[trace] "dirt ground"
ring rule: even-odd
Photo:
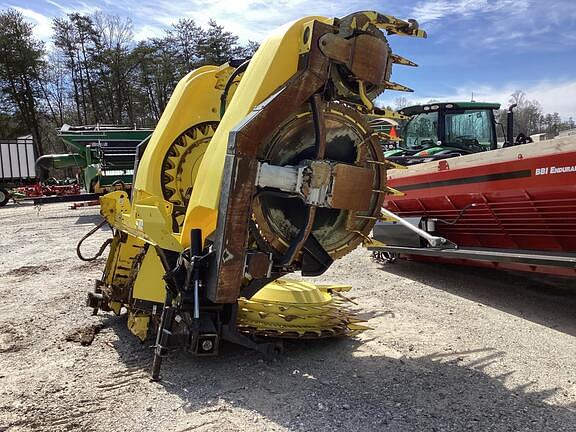
[[[91,316],[91,310],[84,306],[85,294],[103,269],[104,259],[86,264],[75,258],[75,242],[99,221],[96,209],[68,210],[64,203],[40,207],[10,205],[0,209],[0,431],[309,431],[576,431],[576,291],[520,276],[484,270],[402,262],[383,266],[371,261],[369,252],[360,249],[336,263],[319,281],[353,284],[361,314],[373,329],[358,337],[316,342],[294,342],[287,345],[284,354],[274,361],[264,361],[259,354],[227,344],[219,357],[194,358],[175,352],[163,362],[163,382],[149,381],[152,350],[127,332],[124,318],[111,315]],[[95,250],[111,232],[102,230],[84,245],[86,255]]]

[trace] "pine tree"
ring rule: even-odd
[[[8,9],[0,12],[0,86],[2,90],[2,97],[1,102],[5,110],[13,114],[33,136],[36,151],[38,156],[43,154],[42,137],[40,130],[40,104],[41,76],[45,67],[43,59],[44,52],[43,44],[34,38],[32,25],[26,22],[23,16],[18,10]]]

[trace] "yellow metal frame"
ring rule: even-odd
[[[165,271],[159,258],[154,248],[148,248],[145,256],[142,262],[133,287],[132,297],[140,300],[158,303],[163,303],[165,299],[165,295],[163,275]]]

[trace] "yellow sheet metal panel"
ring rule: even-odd
[[[189,233],[192,228],[202,228],[204,238],[215,229],[226,150],[230,131],[238,124],[259,104],[269,97],[297,72],[301,37],[306,24],[315,19],[326,22],[327,18],[311,16],[303,18],[279,28],[269,38],[265,40],[252,59],[232,99],[208,148],[199,170],[198,178],[202,179],[193,190],[183,227],[180,241],[186,248],[189,244]]]
[[[129,212],[131,207],[127,192],[122,191],[113,191],[99,198],[101,215],[107,220],[109,224],[116,227],[118,223],[120,223],[122,219],[122,215]]]
[[[132,237],[139,239],[141,245],[143,246],[145,242],[154,245],[158,245],[162,248],[177,251],[182,249],[177,237],[172,232],[172,218],[173,204],[157,196],[150,196],[145,198],[141,195],[139,200],[131,207],[127,193],[123,191],[114,191],[100,198],[101,213],[113,227],[128,234]]]
[[[286,304],[309,305],[322,305],[331,301],[331,296],[325,291],[318,289],[316,285],[310,283],[302,280],[282,279],[278,279],[266,285],[265,289],[262,289],[251,298],[252,301],[270,304]]]
[[[134,183],[136,202],[141,198],[152,196],[162,197],[161,183],[162,165],[165,156],[169,148],[177,137],[192,126],[202,122],[219,120],[219,106],[221,90],[216,89],[218,66],[205,66],[193,71],[180,81],[176,87],[152,135],[140,162]]]
[[[143,342],[146,338],[148,334],[148,330],[150,322],[150,316],[145,314],[136,312],[130,311],[128,317],[128,321],[127,323],[129,330]]]
[[[136,203],[132,213],[136,228],[141,235],[148,243],[160,246],[161,248],[176,251],[181,251],[181,245],[173,235],[172,224],[172,213],[173,205],[169,202],[154,196]]]
[[[132,296],[135,299],[164,304],[165,299],[165,284],[162,278],[165,272],[160,260],[154,248],[150,247],[147,251],[142,263],[134,284]]]

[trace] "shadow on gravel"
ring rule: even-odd
[[[97,225],[103,221],[103,217],[99,214],[92,214],[90,215],[82,215],[78,216],[76,221],[75,222],[76,225],[89,224]],[[109,231],[110,227],[106,224],[100,229]]]
[[[538,392],[530,391],[529,384],[511,390],[505,387],[506,376],[492,377],[483,372],[483,368],[502,354],[494,350],[457,353],[442,353],[414,358],[391,358],[359,351],[364,343],[354,338],[290,342],[286,346],[285,352],[274,361],[263,361],[258,353],[225,343],[219,357],[195,358],[174,351],[164,361],[160,385],[182,400],[173,410],[183,409],[189,417],[190,426],[178,430],[238,430],[224,418],[231,405],[248,410],[253,410],[275,423],[291,430],[318,431],[463,431],[571,431],[576,423],[576,411],[548,404],[544,401],[558,390],[554,389]],[[124,318],[109,318],[107,324],[114,328],[119,337],[115,349],[129,370],[150,370],[153,350],[139,343],[126,329]]]
[[[500,310],[576,337],[576,283],[567,279],[554,278],[456,265],[425,263],[400,260],[393,264],[381,264],[382,271],[403,277]]]

